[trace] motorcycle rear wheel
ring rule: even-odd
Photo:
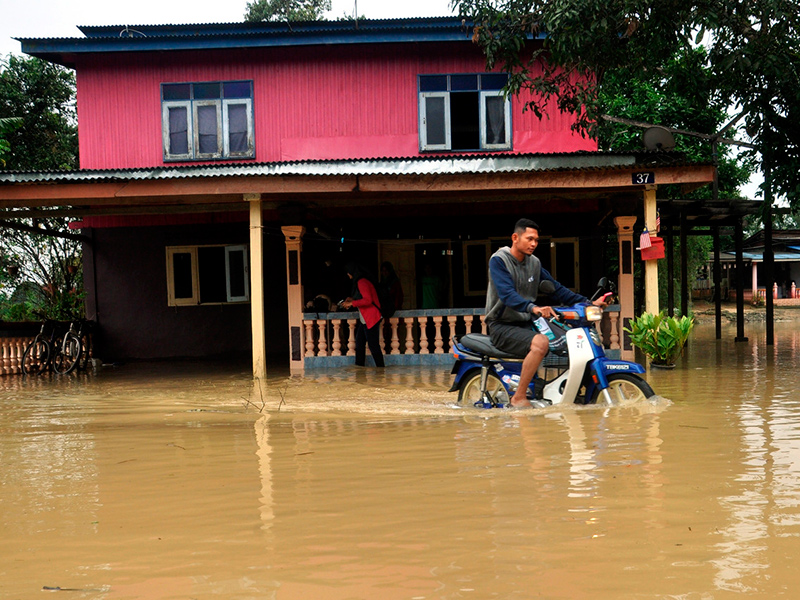
[[[656,394],[646,381],[634,375],[626,373],[617,373],[608,376],[609,385],[608,390],[614,404],[620,405],[631,404],[645,400]],[[590,403],[594,404],[599,401],[604,403],[603,392],[598,388],[596,388]]]
[[[481,382],[481,374],[479,369],[469,373],[463,379],[459,388],[458,403],[467,406],[473,406],[477,403],[483,401],[480,382]],[[505,406],[509,400],[509,395],[502,381],[494,373],[489,373],[487,377],[487,392],[494,403]]]

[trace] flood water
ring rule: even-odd
[[[724,328],[724,341],[715,341],[713,323],[697,325],[686,357],[674,371],[652,371],[646,376],[660,397],[627,407],[566,407],[510,412],[454,408],[447,368],[346,369],[298,378],[271,377],[265,385],[254,387],[245,368],[180,365],[126,365],[76,377],[0,378],[0,598],[27,599],[51,593],[72,598],[110,599],[529,599],[795,598],[800,576],[795,560],[800,552],[800,319],[777,325],[775,348],[765,348],[763,325],[747,324],[748,343],[734,343],[734,327]]]

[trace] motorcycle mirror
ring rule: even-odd
[[[608,278],[604,276],[598,281],[597,286],[598,289],[608,289],[609,283],[609,282]]]
[[[555,291],[555,286],[552,281],[546,280],[541,280],[538,289],[539,293],[547,295],[553,294]]]

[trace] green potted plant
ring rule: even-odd
[[[656,315],[649,313],[644,313],[630,322],[630,327],[624,329],[630,336],[631,343],[645,353],[653,366],[670,368],[674,366],[677,359],[681,354],[693,327],[693,319],[686,316],[678,317],[666,317],[663,311]]]

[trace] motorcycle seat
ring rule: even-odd
[[[458,341],[468,349],[483,355],[489,356],[494,358],[510,360],[520,360],[525,357],[504,352],[498,349],[492,344],[490,336],[485,334],[470,333],[460,337]]]
[[[525,357],[501,351],[492,344],[490,336],[485,334],[471,333],[459,337],[458,342],[471,351],[484,355],[503,360],[521,360]],[[555,357],[566,357],[568,352],[565,336],[557,337],[557,338],[550,343],[550,353],[544,359],[543,366],[555,366],[560,365],[564,362],[562,358]]]

